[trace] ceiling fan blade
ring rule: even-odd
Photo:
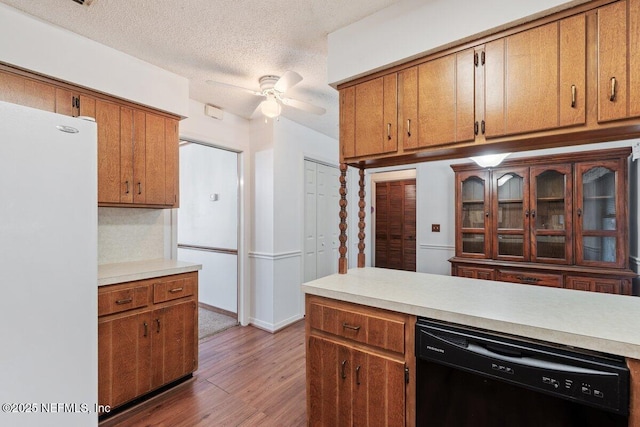
[[[292,71],[286,71],[279,79],[274,85],[274,89],[279,92],[284,93],[286,90],[300,82],[303,79],[301,75],[296,72]]]
[[[292,107],[300,110],[318,115],[323,115],[326,111],[326,109],[301,101],[289,98],[282,98],[282,102],[284,105]]]
[[[257,96],[264,96],[261,92],[246,88],[229,84],[215,81],[211,80],[207,80],[206,83],[215,86],[230,88],[243,91]]]

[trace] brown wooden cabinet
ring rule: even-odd
[[[119,406],[171,382],[186,376],[197,369],[197,273],[193,272],[159,278],[100,287],[98,294],[98,373],[99,403],[113,408]]]
[[[74,89],[65,84],[57,84],[25,76],[23,72],[12,72],[7,69],[0,69],[0,100],[67,115],[92,117],[96,120],[98,131],[98,203],[102,206],[178,207],[178,122],[176,118],[154,113],[117,99]]]
[[[601,7],[597,10],[598,22],[597,30],[598,34],[598,121],[604,122],[640,116],[640,57],[640,0],[624,0]]]
[[[530,29],[487,43],[484,49],[485,65],[485,117],[486,127],[485,136],[489,138],[575,125],[585,123],[585,95],[586,91],[585,70],[586,23],[584,13],[572,17]]]
[[[490,170],[473,165],[453,165],[456,175],[456,257],[451,259],[453,275],[555,287],[627,294],[631,294],[630,281],[635,275],[629,268],[627,159],[630,153],[630,148],[617,149],[509,160],[498,168]]]
[[[413,348],[415,319],[411,316],[315,296],[306,295],[307,319],[307,394],[308,424],[313,426],[338,425],[381,425],[394,426],[415,425],[415,381]]]
[[[346,158],[360,157],[395,152],[397,148],[397,80],[395,73],[372,80],[341,91],[341,127],[342,155]]]

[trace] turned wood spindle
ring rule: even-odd
[[[340,187],[339,192],[340,196],[340,200],[339,204],[340,208],[339,216],[340,220],[339,229],[340,229],[339,242],[340,242],[339,249],[338,272],[340,274],[347,274],[348,266],[346,255],[347,251],[346,241],[347,243],[347,236],[346,232],[347,228],[347,209],[346,211],[347,203],[346,195],[347,193],[346,183],[347,165],[346,163],[340,163]]]

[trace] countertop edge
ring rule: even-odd
[[[626,342],[564,331],[560,331],[521,323],[470,315],[448,310],[441,310],[388,299],[328,289],[307,283],[300,286],[304,293],[397,312],[483,329],[492,332],[497,332],[562,345],[616,355],[628,358],[640,360],[640,346]]]
[[[98,267],[99,272],[98,277],[98,287],[102,286],[129,282],[197,271],[203,269],[201,264],[192,263],[174,260],[151,260],[128,263],[120,263],[103,265]]]

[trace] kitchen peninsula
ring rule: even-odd
[[[336,345],[346,347],[351,344],[355,351],[367,351],[360,342],[366,344],[375,339],[381,329],[390,335],[392,331],[404,332],[404,345],[396,357],[385,348],[393,339],[385,338],[382,345],[373,343],[380,356],[388,360],[404,361],[410,379],[414,378],[415,362],[413,336],[416,316],[428,318],[539,341],[611,354],[625,357],[631,373],[630,406],[629,426],[640,425],[640,320],[640,299],[634,297],[540,287],[456,277],[373,268],[350,269],[348,274],[337,274],[304,284],[302,288],[307,295],[307,341],[318,337]],[[413,425],[414,397],[415,383],[410,380],[406,390],[406,425]],[[308,385],[314,373],[323,368],[311,357],[307,357],[308,392],[317,394],[317,387]],[[384,328],[374,328],[374,323],[387,322]],[[405,329],[392,329],[402,321]],[[313,345],[310,340],[309,345],[313,354]],[[359,332],[363,339],[355,338]],[[311,407],[308,414],[315,413]]]

